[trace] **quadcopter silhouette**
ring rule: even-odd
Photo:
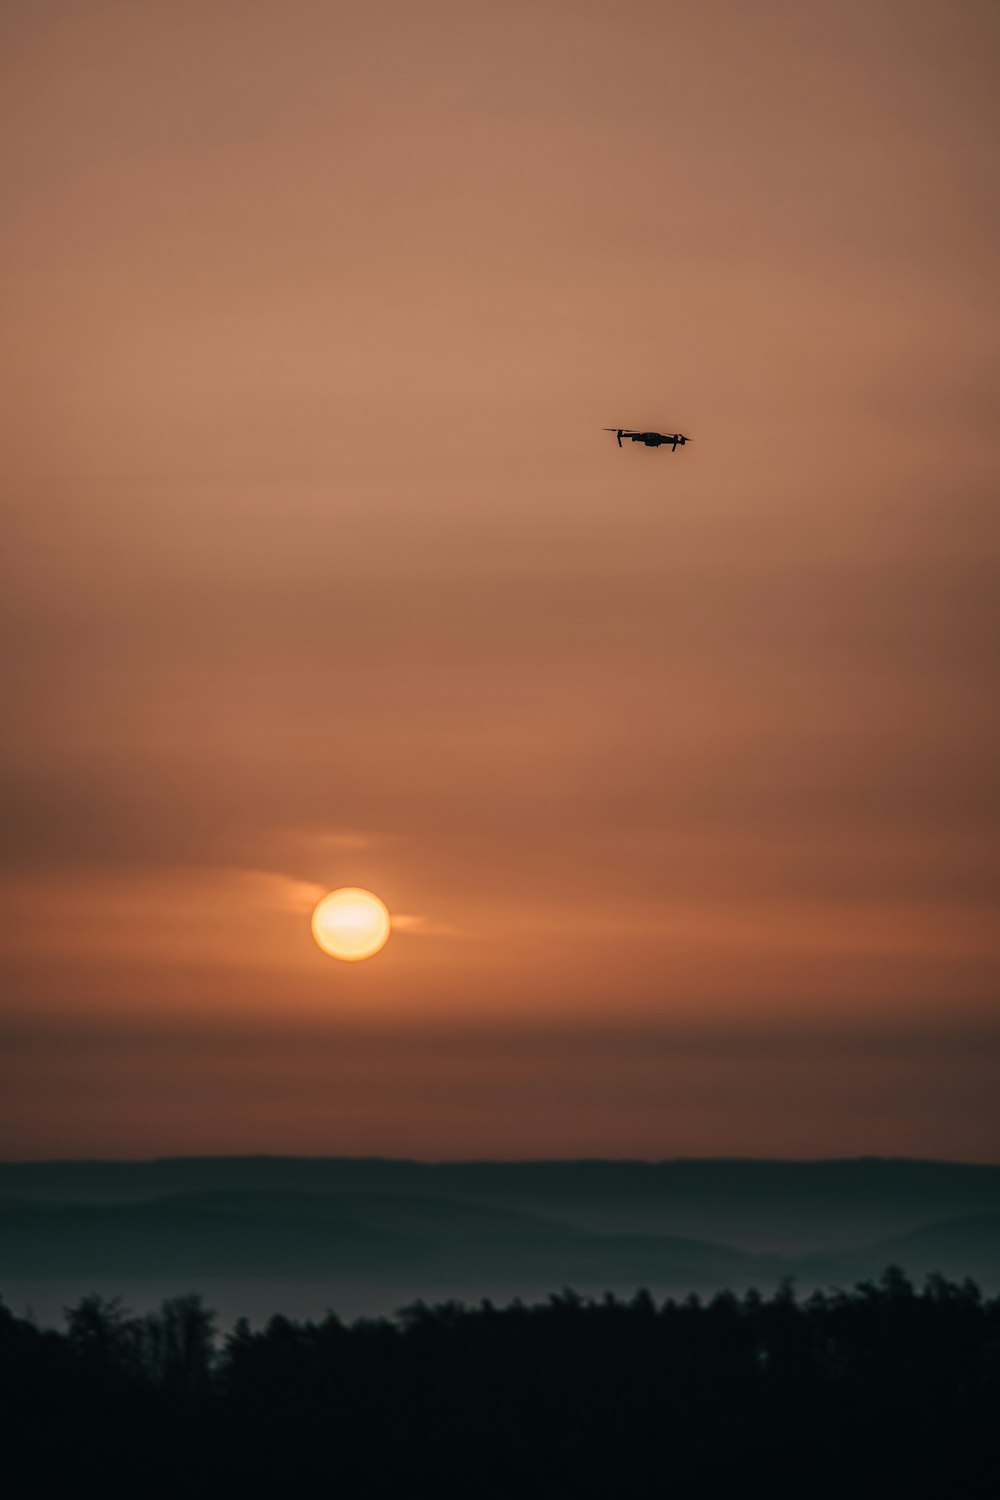
[[[690,438],[680,433],[668,434],[620,428],[606,428],[602,430],[616,432],[618,446],[621,447],[623,437],[627,437],[634,443],[638,442],[650,447],[657,447],[666,444],[671,446],[672,451],[676,450],[677,446],[690,442]]]

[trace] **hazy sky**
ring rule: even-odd
[[[1000,1158],[998,758],[998,237],[1000,22],[995,0],[426,0],[5,1],[0,18],[3,201],[0,414],[4,515],[2,1137],[5,1156],[277,1151],[469,1156],[891,1153]],[[399,919],[388,948],[367,964],[339,965],[312,944],[307,914],[327,888],[369,885]],[[617,444],[605,424],[690,432],[678,453]]]

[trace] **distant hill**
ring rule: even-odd
[[[216,1204],[210,1194],[201,1197],[155,1199],[147,1202],[105,1205],[7,1204],[0,1210],[0,1277],[77,1276],[179,1276],[194,1280],[203,1275],[296,1275],[324,1273],[377,1275],[381,1270],[406,1265],[418,1270],[428,1257],[428,1246],[424,1238],[310,1211],[293,1201],[276,1206],[265,1197],[260,1204]]]
[[[799,1275],[826,1284],[853,1285],[861,1279],[875,1279],[888,1264],[900,1265],[913,1277],[920,1279],[931,1273],[938,1272],[952,1279],[972,1278],[985,1290],[994,1291],[1000,1284],[1000,1213],[952,1219],[919,1227],[905,1234],[835,1255],[806,1256],[801,1259]]]
[[[922,1224],[1000,1211],[1000,1166],[878,1158],[814,1161],[698,1160],[421,1163],[406,1160],[341,1158],[231,1157],[166,1159],[143,1162],[76,1162],[0,1163],[0,1196],[24,1200],[120,1203],[188,1193],[256,1192],[355,1193],[442,1199],[549,1217],[580,1228],[619,1233],[660,1233],[728,1243],[745,1250],[796,1253],[852,1246],[908,1232]]]
[[[770,1262],[725,1247],[682,1238],[652,1235],[605,1235],[527,1215],[445,1200],[383,1195],[237,1192],[175,1195],[138,1203],[106,1205],[5,1202],[0,1206],[0,1278],[92,1275],[102,1278],[231,1276],[325,1276],[332,1282],[364,1276],[371,1280],[408,1278],[445,1288],[499,1286],[514,1296],[521,1285],[633,1286],[642,1281],[702,1286],[774,1271]]]
[[[630,1294],[643,1285],[658,1297],[772,1286],[792,1275],[802,1290],[875,1278],[892,1262],[918,1278],[936,1270],[956,1280],[971,1275],[989,1292],[1000,1287],[1000,1168],[903,1161],[784,1163],[746,1161],[481,1163],[439,1164],[341,1159],[225,1158],[126,1163],[0,1164],[0,1289],[14,1306],[30,1303],[46,1318],[91,1289],[146,1304],[182,1289],[203,1289],[224,1313],[318,1315],[331,1306],[351,1314],[388,1312],[410,1300],[538,1298],[567,1285],[587,1295]]]

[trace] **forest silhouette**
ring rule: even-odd
[[[163,1302],[158,1313],[133,1316],[120,1302],[89,1295],[67,1310],[65,1331],[48,1330],[0,1305],[0,1395],[7,1420],[2,1494],[15,1500],[76,1494],[213,1497],[252,1494],[505,1497],[709,1497],[761,1491],[773,1497],[993,1497],[1000,1472],[1000,1298],[985,1299],[975,1284],[931,1276],[919,1290],[894,1266],[877,1281],[798,1299],[790,1282],[768,1298],[754,1292],[658,1302],[642,1289],[630,1299],[584,1299],[568,1289],[538,1305],[413,1304],[390,1319],[293,1321],[279,1315],[257,1330],[241,1319],[224,1339],[216,1336],[214,1316],[196,1293]]]

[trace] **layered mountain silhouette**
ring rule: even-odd
[[[537,1216],[454,1200],[381,1194],[242,1192],[173,1195],[129,1204],[61,1204],[6,1200],[0,1207],[0,1277],[134,1276],[328,1276],[332,1278],[422,1278],[432,1286],[498,1285],[515,1295],[521,1276],[529,1283],[629,1284],[678,1278],[688,1285],[743,1283],[756,1273],[770,1276],[774,1259],[679,1236],[601,1233]]]
[[[773,1287],[791,1275],[803,1290],[873,1278],[892,1262],[918,1278],[935,1271],[952,1278],[974,1277],[988,1292],[1000,1288],[1000,1168],[892,1160],[798,1163],[740,1161],[484,1163],[441,1164],[349,1159],[230,1158],[126,1163],[0,1164],[0,1286],[11,1303],[30,1300],[44,1316],[53,1304],[95,1288],[156,1300],[168,1285],[239,1287],[240,1309],[253,1316],[331,1306],[353,1313],[384,1313],[411,1299],[535,1297],[567,1285],[585,1294],[629,1294],[642,1285],[658,1296]]]

